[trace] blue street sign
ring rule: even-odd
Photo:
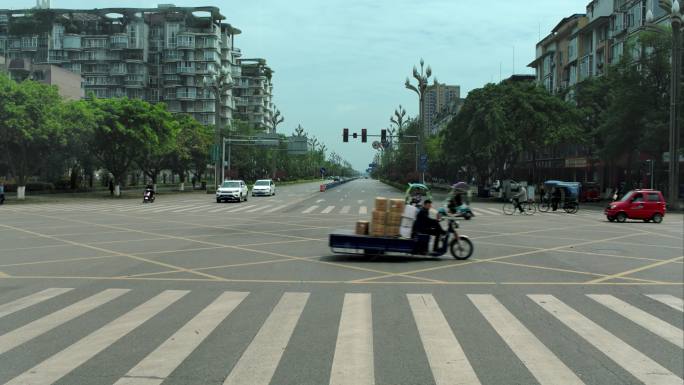
[[[322,175],[326,173],[326,169],[323,167],[321,167],[320,170],[320,172]]]
[[[421,153],[420,158],[421,163],[427,163],[428,158],[427,154],[422,154]]]

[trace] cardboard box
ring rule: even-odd
[[[369,233],[369,222],[367,221],[357,221],[356,225],[356,229],[355,233],[358,235],[368,235]]]
[[[394,212],[403,213],[405,206],[405,201],[402,199],[390,199],[389,204],[389,210],[390,212]]]
[[[374,236],[385,236],[385,234],[386,228],[384,224],[372,224],[371,229],[371,235]]]
[[[375,200],[375,210],[380,211],[387,211],[389,206],[389,202],[388,198],[382,197],[376,197]]]
[[[386,225],[394,225],[399,226],[401,223],[403,216],[402,217],[403,212],[401,213],[396,213],[390,212],[387,216]]]
[[[389,225],[385,227],[385,235],[389,237],[395,237],[400,235],[400,226],[397,225],[393,225],[389,226]]]
[[[375,209],[377,210],[373,210],[372,215],[372,222],[375,224],[385,224],[387,218],[387,214],[386,211],[382,211]]]
[[[407,206],[405,206],[402,216],[408,218],[415,220],[418,212],[418,210],[416,207],[409,205]]]

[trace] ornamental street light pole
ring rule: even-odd
[[[417,82],[417,86],[412,85],[407,77],[405,81],[405,87],[417,93],[419,97],[420,132],[418,136],[418,142],[422,149],[422,139],[425,135],[429,127],[426,127],[425,123],[424,98],[426,90],[428,86],[428,80],[432,73],[431,67],[428,65],[424,71],[424,61],[421,57],[420,64],[420,73],[414,65],[412,74]],[[424,184],[424,175],[422,181]],[[416,157],[418,156],[416,152]],[[436,85],[436,78],[435,83]]]
[[[679,0],[659,0],[659,6],[669,14],[672,31],[672,45],[670,99],[669,149],[668,192],[668,205],[673,210],[678,210],[679,175],[679,141],[680,137],[679,116],[679,106],[681,97],[682,43],[681,31],[682,27],[682,15]],[[647,22],[652,23],[654,18],[653,12],[649,9],[646,16]]]
[[[680,8],[679,2],[675,0],[672,4],[670,18],[673,33],[672,44],[672,68],[670,100],[669,152],[670,154],[669,171],[669,187],[668,198],[670,207],[673,211],[678,209],[679,176],[679,140],[680,136],[679,117],[679,108],[681,88],[681,72],[682,68],[681,47],[681,37],[682,15]]]
[[[221,114],[222,102],[222,98],[226,91],[232,88],[233,82],[229,69],[224,67],[218,73],[211,71],[209,76],[204,76],[202,83],[204,87],[213,90],[215,97],[215,137],[216,151],[223,145],[221,138],[221,127],[222,119]],[[215,155],[215,173],[214,178],[215,182],[215,186],[217,189],[220,183],[218,179],[222,178],[223,172],[222,172],[224,165],[220,159],[217,152]]]

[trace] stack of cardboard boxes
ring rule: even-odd
[[[369,222],[365,221],[357,221],[356,234],[361,235],[366,235],[370,233],[371,236],[381,236],[394,237],[399,236],[405,209],[405,204],[403,199],[389,199],[382,197],[375,198],[375,206],[372,215],[372,219],[370,225],[370,231],[368,231]]]

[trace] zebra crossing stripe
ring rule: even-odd
[[[329,206],[325,208],[321,213],[323,214],[327,214],[331,212],[335,209],[335,206]]]
[[[650,314],[627,303],[611,295],[590,295],[588,297],[601,304],[664,339],[674,344],[680,348],[684,348],[684,331]]]
[[[372,322],[371,295],[366,293],[345,293],[330,377],[330,385],[360,385],[375,384],[374,371]]]
[[[264,205],[266,206],[257,207],[253,209],[247,210],[246,212],[248,213],[252,213],[266,209],[272,206],[270,205]]]
[[[368,211],[366,206],[361,206],[359,209],[359,215],[367,215]]]
[[[186,205],[180,205],[174,204],[172,205],[167,206],[163,206],[160,208],[155,208],[149,212],[156,213],[164,212],[181,208],[186,207],[188,206]]]
[[[161,293],[80,340],[6,383],[5,385],[18,385],[22,384],[47,385],[54,383],[133,330],[169,306],[188,293],[190,291],[168,290]]]
[[[254,205],[250,205],[242,206],[236,209],[231,211],[231,213],[239,212],[247,210],[251,208],[253,208],[257,206],[256,204],[252,204]]]
[[[41,318],[12,331],[0,336],[0,355],[28,341],[65,323],[106,303],[128,292],[128,289],[108,289],[84,299],[58,311],[45,316]]]
[[[290,205],[291,204],[283,204],[285,205],[278,206],[273,208],[266,211],[266,213],[272,213],[280,210],[285,208],[286,207]]]
[[[584,384],[568,367],[559,360],[555,354],[551,351],[540,341],[511,313],[492,295],[484,294],[480,295],[467,295],[470,300],[521,361],[540,384],[558,385],[571,384]]]
[[[189,211],[203,209],[201,208],[213,207],[213,204],[212,206],[208,206],[205,204],[201,204],[203,205],[195,205],[179,209],[171,211],[174,213],[177,213]]]
[[[49,288],[44,290],[16,300],[0,305],[0,318],[13,313],[50,299],[67,292],[73,290],[73,288]]]
[[[528,297],[576,333],[646,385],[681,385],[683,380],[648,357],[632,347],[561,301],[551,295],[528,295]]]
[[[315,206],[312,206],[303,211],[302,210],[302,214],[307,214],[312,212],[318,208],[319,206],[317,205],[313,205]]]
[[[351,208],[350,206],[345,206],[341,209],[340,213],[343,214],[348,214],[350,212]]]
[[[140,362],[113,385],[157,385],[162,383],[200,344],[249,294],[244,292],[225,292],[204,309]]]
[[[646,296],[681,312],[684,312],[684,301],[680,298],[670,295],[648,294]]]
[[[245,351],[224,382],[224,385],[269,385],[274,373],[309,297],[309,293],[284,293],[280,300],[262,326],[259,331]]]
[[[436,384],[441,385],[460,384],[464,385],[475,384],[480,384],[479,380],[435,299],[431,294],[407,294],[408,301]]]

